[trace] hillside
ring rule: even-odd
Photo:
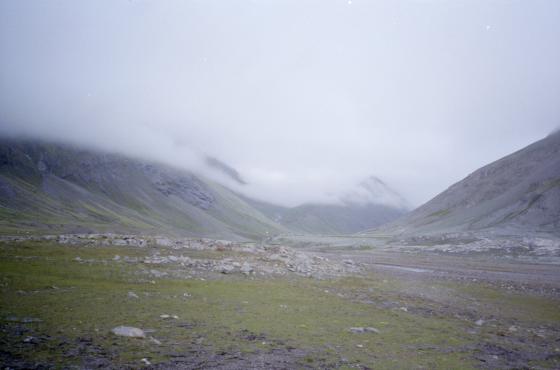
[[[258,238],[269,233],[286,232],[285,228],[269,219],[225,187],[188,172],[160,164],[131,159],[123,156],[79,149],[71,146],[18,140],[4,139],[0,141],[0,232],[5,233],[116,232],[204,236],[234,239],[247,238]]]
[[[495,233],[514,234],[523,234],[530,232],[560,233],[560,132],[556,132],[518,151],[479,169],[409,214],[394,222],[370,232],[385,234],[426,234],[448,232],[477,231],[484,230]]]

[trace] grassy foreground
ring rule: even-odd
[[[482,364],[476,359],[481,339],[491,342],[501,329],[482,329],[473,336],[473,322],[444,311],[427,314],[416,308],[433,305],[407,293],[402,282],[374,275],[316,280],[293,275],[282,277],[209,274],[204,277],[154,278],[142,263],[124,263],[115,261],[114,256],[142,257],[150,252],[146,249],[127,247],[89,247],[63,246],[44,242],[0,243],[0,311],[2,360],[18,361],[22,364],[44,364],[62,367],[74,365],[85,366],[141,367],[149,363],[166,367],[180,361],[195,368],[211,367],[224,362],[269,355],[289,368],[360,368],[393,369],[397,368],[456,369],[474,368]],[[519,324],[559,325],[558,301],[538,298],[537,308],[531,306],[532,298],[504,297],[489,288],[455,286],[445,283],[438,288],[450,290],[467,301],[473,296],[487,309],[504,310],[507,319]],[[117,325],[135,326],[147,331],[145,339],[117,337],[110,330]],[[560,365],[556,357],[534,362],[535,367],[553,368]],[[352,333],[350,327],[374,327],[380,332]],[[397,302],[396,306],[371,303]],[[179,318],[160,318],[165,314]],[[165,266],[157,269],[165,273]]]

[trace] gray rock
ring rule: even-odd
[[[226,263],[221,263],[218,267],[218,269],[221,273],[226,274],[232,273],[233,272],[235,268],[231,265]]]
[[[140,297],[137,294],[131,291],[129,293],[128,291],[128,296],[129,298],[133,298],[137,299]]]
[[[123,326],[118,326],[112,329],[112,333],[118,336],[121,336],[137,338],[144,338],[146,337],[145,332],[141,329],[135,327]]]
[[[176,315],[162,314],[161,313],[160,318],[165,319],[176,319],[180,318]]]
[[[31,343],[35,344],[37,343],[37,339],[35,337],[31,336],[27,336],[23,341],[23,343]]]
[[[348,330],[353,333],[366,333],[370,332],[371,333],[375,333],[379,334],[380,332],[379,330],[373,327],[352,327],[348,329]]]
[[[253,267],[246,262],[241,266],[240,270],[243,274],[248,275],[254,272],[254,271]]]
[[[150,274],[157,278],[163,277],[167,275],[167,273],[166,272],[162,272],[158,270],[152,269],[150,270]]]
[[[165,238],[161,237],[163,238],[156,238],[155,241],[157,245],[165,247],[169,247],[172,246],[173,242],[168,238]]]

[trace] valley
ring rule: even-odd
[[[203,0],[0,0],[0,370],[339,370],[560,370],[560,41],[560,1],[348,0],[313,1]]]
[[[199,368],[235,369],[336,368],[427,368],[431,369],[470,368],[555,368],[560,366],[560,272],[556,264],[475,255],[469,256],[417,251],[389,251],[376,248],[340,251],[319,244],[296,249],[277,243],[245,243],[203,239],[84,234],[43,237],[5,238],[0,244],[1,321],[2,361],[8,368],[47,368],[53,366],[95,368],[139,367],[192,369]],[[139,338],[114,335],[111,331],[120,326],[134,327],[143,331]]]
[[[9,369],[81,368],[220,369],[509,369],[514,368],[549,369],[560,367],[560,265],[558,159],[560,136],[557,132],[466,177],[425,204],[406,214],[406,201],[381,180],[372,176],[331,204],[304,204],[288,207],[256,200],[199,174],[163,164],[66,145],[24,140],[4,140],[0,150],[0,363]],[[209,163],[241,186],[248,186],[237,171],[214,159]]]

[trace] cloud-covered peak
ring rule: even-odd
[[[210,168],[215,170],[227,176],[231,180],[235,181],[238,185],[246,185],[247,183],[241,176],[237,170],[223,162],[214,157],[206,156],[205,162]]]
[[[400,209],[407,210],[411,208],[410,203],[402,196],[379,178],[375,176],[370,176],[340,197],[341,201],[348,204],[377,204],[389,206]]]

